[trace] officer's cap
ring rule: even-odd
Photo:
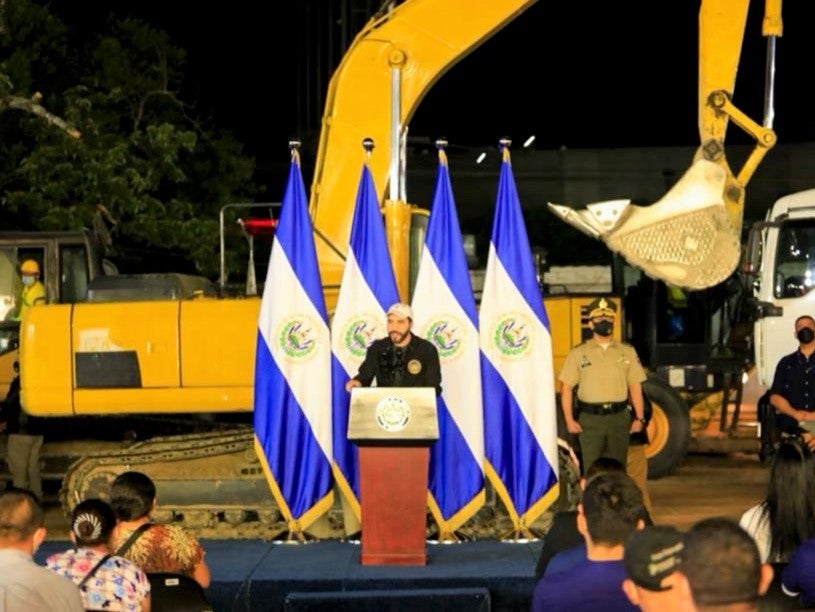
[[[606,316],[612,317],[616,317],[617,307],[613,300],[604,297],[600,297],[592,301],[588,306],[588,317],[593,319],[594,318]]]

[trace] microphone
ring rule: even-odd
[[[380,353],[380,364],[382,371],[388,382],[384,386],[399,386],[402,379],[402,373],[401,369],[404,361],[404,349],[391,344]]]

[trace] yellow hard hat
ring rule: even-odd
[[[36,260],[28,259],[23,262],[21,266],[21,273],[31,275],[40,273],[39,266]]]

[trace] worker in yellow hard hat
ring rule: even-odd
[[[40,271],[40,267],[37,261],[32,259],[27,259],[21,265],[20,270],[23,286],[16,315],[13,320],[22,320],[28,308],[37,305],[41,305],[46,303],[46,295],[44,285],[39,281]]]

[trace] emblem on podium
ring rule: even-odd
[[[408,424],[411,414],[410,406],[408,402],[398,397],[390,396],[386,396],[377,403],[375,411],[375,417],[379,426],[386,431],[391,432],[401,431]]]

